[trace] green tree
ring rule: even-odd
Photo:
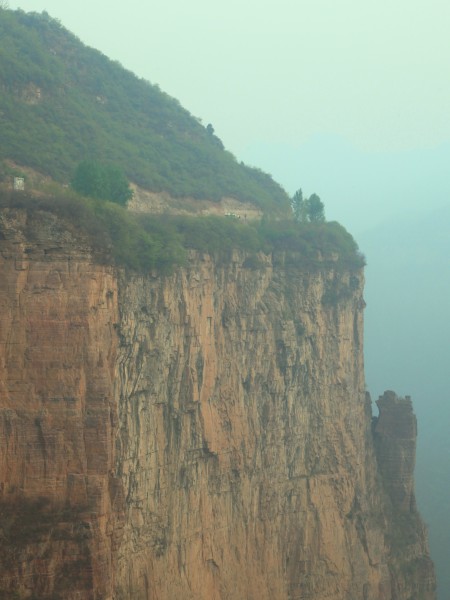
[[[129,186],[129,182],[121,170],[116,165],[105,165],[96,161],[84,160],[78,166],[75,171],[71,184],[74,190],[85,196],[111,201],[121,205],[125,206],[132,197],[132,191]]]
[[[302,189],[298,189],[295,193],[291,200],[291,205],[295,221],[299,222],[303,222],[307,221],[307,207],[306,202],[303,197]]]
[[[129,182],[121,170],[116,165],[108,165],[104,167],[104,177],[106,181],[105,183],[108,193],[108,198],[114,202],[125,206],[132,197],[133,193],[129,186]]]
[[[82,195],[97,198],[104,198],[105,186],[102,171],[100,164],[94,161],[84,160],[77,167],[71,182],[73,189]]]
[[[311,222],[325,222],[324,204],[323,203],[318,195],[314,193],[306,201],[306,209],[308,220]]]
[[[319,196],[314,193],[310,197],[305,199],[301,189],[298,189],[295,193],[291,200],[291,205],[295,221],[300,222],[325,222],[324,205]]]

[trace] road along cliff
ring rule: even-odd
[[[239,250],[224,258],[192,251],[186,265],[165,276],[131,274],[95,260],[86,240],[49,212],[4,209],[0,221],[0,598],[139,600],[434,600],[435,581],[424,528],[414,503],[413,476],[416,428],[410,402],[389,393],[380,402],[380,416],[373,422],[370,399],[365,391],[363,360],[363,271],[305,267],[296,254],[259,255],[256,262]]]

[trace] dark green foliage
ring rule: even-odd
[[[294,195],[291,200],[291,207],[293,212],[294,220],[298,222],[307,222],[316,223],[325,222],[324,204],[323,203],[318,195],[314,193],[308,198],[304,199],[303,194],[300,188]]]
[[[98,163],[91,161],[83,161],[78,165],[71,183],[74,190],[82,195],[99,199],[110,199],[105,196],[106,182],[101,169]]]
[[[212,127],[206,128],[170,97],[156,86],[136,77],[116,62],[111,61],[99,52],[83,45],[79,40],[46,14],[0,10],[0,159],[8,158],[19,164],[29,166],[62,182],[68,182],[78,164],[88,156],[106,164],[119,164],[129,180],[153,191],[166,191],[176,197],[208,198],[215,201],[227,196],[251,202],[271,212],[288,214],[289,202],[285,191],[267,175],[237,162],[224,148]]]
[[[293,213],[294,220],[298,222],[307,222],[307,216],[305,200],[304,201],[302,189],[298,189],[294,195],[291,200],[291,205]]]
[[[266,248],[270,248],[273,252],[283,252],[291,264],[307,268],[326,268],[330,267],[339,268],[358,269],[364,266],[365,260],[352,236],[338,222],[299,223],[291,221],[263,221],[260,226],[260,231]]]
[[[53,197],[36,197],[20,192],[0,192],[0,208],[23,208],[30,212],[37,211],[46,211],[57,215],[65,221],[68,229],[73,231],[75,235],[85,236],[90,244],[97,259],[103,263],[112,263],[129,268],[138,272],[147,272],[156,268],[161,273],[169,272],[175,265],[184,263],[185,253],[181,238],[174,227],[163,219],[153,218],[149,215],[144,217],[132,214],[118,204],[94,199],[82,198],[70,193]]]
[[[120,169],[114,165],[104,165],[96,161],[92,161],[84,160],[78,165],[71,183],[74,190],[82,195],[94,198],[112,201],[125,206],[133,195],[126,178]]]
[[[306,202],[307,211],[308,217],[310,222],[324,222],[325,220],[324,209],[324,205],[317,194],[312,194]]]
[[[209,216],[205,217],[177,217],[173,218],[173,222],[182,238],[185,246],[197,250],[215,254],[220,253],[228,253],[235,249],[245,250],[249,252],[256,252],[262,249],[263,244],[257,227],[243,223],[239,220],[215,216]]]
[[[23,208],[31,213],[36,210],[52,212],[66,221],[67,227],[77,234],[87,236],[98,260],[124,266],[140,273],[155,269],[162,273],[170,272],[174,266],[183,264],[186,259],[186,249],[193,249],[214,255],[217,259],[229,259],[233,250],[245,251],[247,256],[244,266],[250,269],[264,268],[264,260],[257,257],[257,253],[273,254],[275,264],[280,256],[289,265],[298,269],[318,270],[329,269],[337,270],[342,269],[359,270],[364,264],[364,259],[351,235],[339,223],[296,223],[292,220],[282,221],[243,222],[238,219],[214,216],[196,217],[149,215],[137,215],[114,203],[80,197],[70,192],[52,197],[35,197],[23,192],[4,192],[0,193],[0,208]]]

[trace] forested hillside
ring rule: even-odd
[[[284,190],[262,171],[238,163],[232,154],[224,149],[212,126],[205,126],[155,85],[140,79],[96,50],[86,47],[57,21],[44,12],[40,14],[0,9],[0,159],[10,159],[19,164],[29,166],[63,183],[69,181],[78,163],[86,158],[117,164],[131,181],[151,191],[165,191],[176,197],[217,200],[227,196],[251,202],[264,209],[277,213],[289,213],[289,200]]]

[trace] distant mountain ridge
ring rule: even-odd
[[[265,211],[289,214],[289,200],[286,192],[265,173],[237,162],[233,155],[225,149],[211,126],[205,127],[175,100],[153,85],[139,78],[98,51],[87,47],[47,13],[29,13],[0,9],[0,160],[10,159],[18,164],[30,167],[63,183],[69,181],[77,164],[83,159],[90,158],[119,165],[133,183],[153,192],[165,192],[174,197],[215,200],[227,197],[254,204]]]

